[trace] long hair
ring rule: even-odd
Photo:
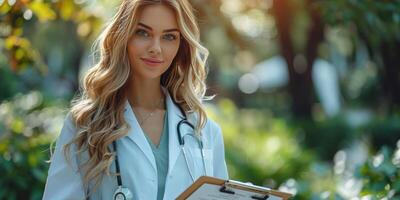
[[[112,142],[128,134],[130,128],[124,118],[124,110],[126,99],[127,81],[132,74],[130,67],[127,51],[128,40],[138,22],[138,16],[145,5],[162,4],[170,7],[174,11],[181,35],[181,42],[176,56],[167,71],[162,75],[160,84],[167,89],[174,101],[187,113],[194,113],[198,116],[195,131],[197,135],[204,126],[207,118],[202,101],[208,98],[205,96],[206,88],[205,82],[206,76],[205,62],[208,56],[208,50],[200,44],[200,32],[190,3],[186,0],[123,0],[117,12],[105,28],[96,41],[97,47],[100,53],[98,61],[93,67],[89,69],[82,82],[80,95],[71,102],[71,114],[78,131],[72,141],[65,146],[64,153],[68,159],[71,143],[77,146],[77,155],[87,151],[89,158],[79,166],[84,173],[83,180],[85,188],[94,180],[94,189],[100,184],[101,178],[104,174],[110,175],[109,168],[116,157],[108,148]]]

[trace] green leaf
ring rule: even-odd
[[[396,192],[400,192],[400,177],[397,178],[397,179],[392,186],[392,187]]]
[[[20,119],[16,119],[12,122],[11,129],[12,131],[16,133],[22,133],[24,129],[25,125],[23,121]]]
[[[47,175],[46,171],[45,171],[41,169],[35,168],[31,170],[33,171],[32,172],[35,178],[39,180],[44,181],[46,180]]]
[[[66,0],[62,1],[60,12],[61,16],[64,20],[70,20],[73,15],[77,12],[73,1],[69,0]]]
[[[56,14],[52,9],[49,4],[44,3],[39,1],[33,1],[32,3],[28,4],[28,9],[29,7],[38,18],[41,22],[52,20],[53,20],[56,18]]]
[[[11,6],[10,7],[8,3],[4,1],[0,6],[0,13],[1,15],[6,14],[10,11],[12,7]]]
[[[28,162],[30,167],[37,167],[38,163],[38,160],[36,155],[32,153],[31,152],[28,156]]]

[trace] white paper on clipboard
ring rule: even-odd
[[[238,200],[255,200],[251,197],[255,195],[261,197],[262,199],[262,196],[256,193],[237,189],[231,188],[229,189],[235,192],[235,194],[222,193],[219,190],[221,186],[212,184],[206,184],[208,183],[204,184],[188,197],[187,200],[229,200],[233,199]],[[270,196],[266,199],[269,200],[282,200],[282,198],[272,195],[268,195]]]
[[[288,200],[292,195],[292,194],[275,190],[268,188],[232,180],[225,180],[213,177],[205,176],[200,177],[189,187],[181,194],[177,198],[177,200]]]

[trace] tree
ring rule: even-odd
[[[47,61],[49,56],[51,56],[51,47],[57,46],[57,42],[66,42],[67,44],[75,41],[78,44],[71,47],[75,49],[68,49],[67,45],[59,43],[64,55],[68,53],[68,50],[74,51],[68,59],[69,63],[67,68],[68,72],[72,72],[74,78],[70,81],[75,92],[78,88],[78,75],[83,54],[86,45],[88,45],[100,24],[100,19],[93,13],[89,12],[84,8],[85,4],[79,4],[72,0],[56,1],[22,0],[16,1],[2,1],[0,8],[0,25],[3,29],[0,33],[0,43],[5,45],[0,45],[0,51],[2,51],[8,63],[7,64],[14,73],[22,72],[25,69],[32,68],[40,72],[41,75],[46,75],[49,71],[49,67]],[[44,31],[45,34],[40,35],[41,38],[33,38],[38,31],[42,31],[49,27],[47,30],[58,30],[68,34],[66,38],[56,38],[56,42],[51,40],[52,33]]]
[[[310,18],[310,25],[307,31],[306,45],[302,51],[304,52],[296,52],[293,46],[292,36],[293,30],[293,21],[295,18],[295,8],[290,0],[275,0],[273,3],[272,12],[275,18],[278,34],[281,52],[287,63],[289,75],[289,92],[291,96],[293,115],[300,118],[311,118],[312,106],[314,102],[313,83],[311,73],[312,75],[312,66],[317,56],[318,45],[323,41],[324,37],[323,36],[324,24],[321,18],[320,8],[311,0],[307,0],[305,6]]]
[[[324,21],[331,26],[342,26],[350,30],[353,35],[355,45],[366,45],[371,60],[378,66],[379,88],[376,93],[371,95],[372,98],[381,97],[377,100],[380,102],[379,108],[383,105],[387,104],[386,112],[395,113],[399,111],[400,101],[400,65],[398,61],[398,56],[400,52],[400,1],[396,0],[378,1],[362,1],[340,0],[334,1],[320,1],[318,2],[323,10]]]

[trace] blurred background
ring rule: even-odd
[[[203,44],[210,50],[208,85],[208,94],[217,94],[216,98],[207,102],[207,112],[223,129],[230,178],[270,187],[295,194],[294,199],[400,199],[400,65],[398,59],[400,55],[400,0],[191,0],[199,20]],[[0,0],[0,199],[41,199],[47,174],[50,144],[59,134],[72,97],[76,94],[81,76],[93,63],[93,42],[107,21],[115,12],[120,1],[92,0]]]

